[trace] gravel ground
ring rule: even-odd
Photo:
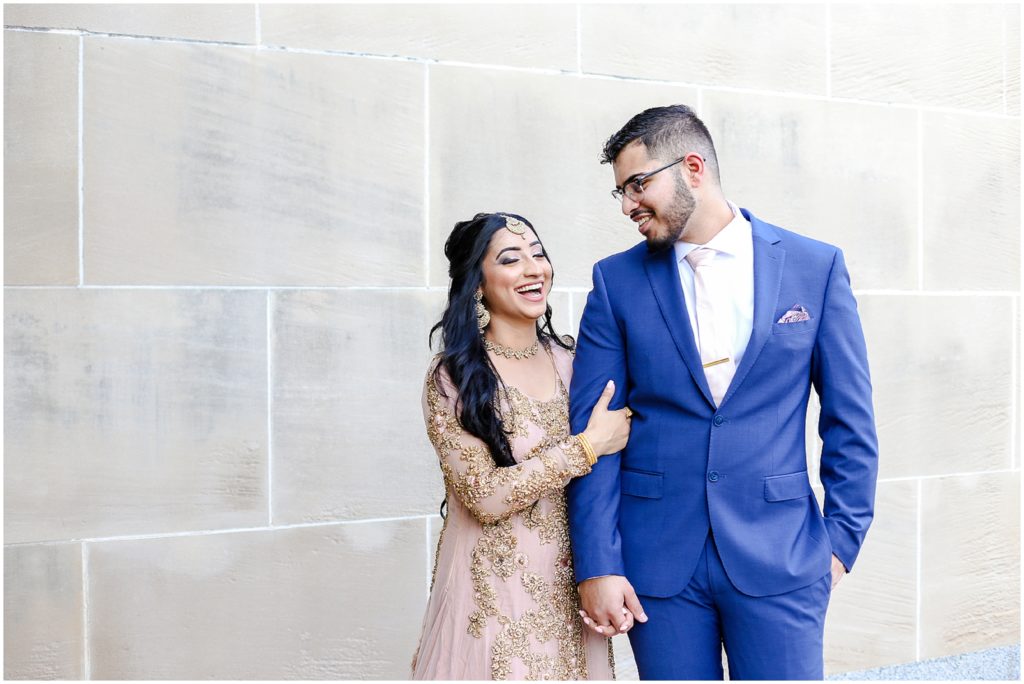
[[[900,665],[845,673],[829,676],[827,680],[1020,680],[1020,644],[1014,646],[995,648],[964,654]]]

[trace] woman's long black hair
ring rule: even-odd
[[[483,282],[482,264],[492,237],[497,231],[506,228],[505,216],[522,221],[536,232],[531,223],[521,215],[502,213],[478,213],[472,219],[456,223],[445,245],[444,253],[448,260],[450,283],[447,305],[440,321],[432,327],[428,338],[432,344],[436,332],[441,331],[440,362],[434,372],[434,379],[438,387],[442,387],[439,376],[442,367],[446,370],[458,393],[457,410],[460,425],[487,445],[496,465],[503,468],[515,465],[508,438],[494,399],[501,381],[488,356],[477,323],[475,294]],[[546,338],[567,349],[572,347],[554,332],[551,321],[552,311],[549,304],[537,324],[538,338]]]

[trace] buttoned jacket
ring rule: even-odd
[[[749,344],[720,406],[716,407],[706,381],[686,309],[673,249],[650,255],[644,243],[598,262],[581,322],[570,395],[571,429],[581,433],[607,380],[617,383],[612,408],[628,405],[634,412],[629,442],[622,452],[601,457],[590,474],[573,480],[568,487],[569,522],[577,581],[609,574],[625,575],[640,595],[666,597],[678,594],[689,582],[708,535],[712,532],[729,579],[744,593],[754,596],[779,594],[808,585],[828,573],[833,553],[852,570],[872,519],[878,456],[866,346],[846,266],[840,249],[769,224],[740,209],[751,224],[754,254],[754,317]],[[824,446],[816,459],[823,491],[822,510],[812,490],[808,469],[806,418],[811,389],[818,393],[821,410],[817,429]],[[794,306],[805,307],[810,319],[793,323],[777,322]]]

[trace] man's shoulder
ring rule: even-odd
[[[647,254],[646,243],[642,241],[630,248],[603,258],[596,263],[596,266],[603,272],[613,271],[618,269],[631,267],[641,265],[646,254]]]
[[[813,238],[801,233],[781,227],[759,218],[746,210],[755,237],[760,236],[772,242],[776,242],[792,256],[799,258],[804,257],[815,260],[824,260],[831,262],[837,253],[841,251],[838,246]]]

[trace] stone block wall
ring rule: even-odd
[[[5,5],[4,10],[4,452],[4,676],[13,679],[403,678],[415,647],[433,559],[442,483],[420,419],[420,389],[428,358],[427,332],[442,310],[447,282],[442,246],[452,224],[479,211],[517,211],[535,221],[556,265],[556,327],[575,333],[595,260],[635,244],[638,236],[608,195],[612,172],[597,162],[603,141],[634,112],[679,101],[696,107],[716,139],[727,196],[766,219],[844,248],[868,338],[881,448],[877,516],[858,565],[833,596],[826,633],[827,672],[856,670],[1020,642],[1021,264],[1020,3],[957,5],[796,4],[746,5]],[[812,402],[808,439],[812,472],[818,447]],[[617,638],[623,675],[630,675],[628,644]]]

